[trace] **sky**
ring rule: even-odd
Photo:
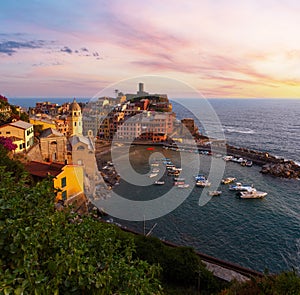
[[[0,3],[0,93],[8,97],[92,97],[108,87],[119,89],[119,83],[137,77],[149,76],[163,77],[186,85],[208,98],[300,98],[300,0],[254,0],[250,1],[224,0],[151,0],[147,1],[129,0],[48,0],[2,1]],[[176,97],[188,97],[190,93],[182,92],[178,86]],[[155,91],[144,86],[148,92]]]

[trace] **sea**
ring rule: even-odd
[[[229,190],[227,185],[220,185],[218,189],[222,191],[221,196],[212,198],[205,206],[199,206],[199,199],[203,189],[195,186],[183,203],[171,212],[159,218],[143,221],[129,221],[111,217],[111,221],[115,222],[141,233],[149,233],[153,236],[181,245],[193,247],[198,251],[257,271],[275,273],[294,269],[300,272],[300,180],[294,179],[283,179],[261,174],[259,166],[243,167],[237,163],[227,162],[223,177],[236,177],[238,181],[253,185],[259,190],[269,193],[264,199],[257,199],[245,200],[238,198],[236,194]],[[195,119],[201,132],[205,135],[208,123],[220,125],[222,133],[229,144],[239,147],[244,147],[259,151],[264,151],[279,157],[292,160],[300,164],[300,99],[208,99],[204,108],[200,99],[172,99],[173,109],[179,119],[190,117]],[[162,176],[167,183],[163,186],[137,186],[121,180],[120,185],[113,188],[116,193],[132,200],[141,200],[157,198],[167,190],[172,188],[172,179],[168,176]],[[152,150],[142,146],[135,146],[130,151],[134,156],[132,162],[135,170],[141,173],[147,173],[149,169],[149,160],[152,152],[162,153],[180,166],[180,156],[177,152],[156,147]],[[204,155],[199,155],[201,164],[198,171],[208,176],[212,156]],[[9,99],[11,103],[27,107],[34,106],[37,99]],[[73,99],[49,99],[49,101],[59,103]],[[196,155],[192,153],[188,155],[191,163]],[[194,180],[190,178],[185,181],[194,185]],[[182,169],[189,169],[188,165],[182,165]],[[209,113],[209,119],[204,120],[204,116]],[[85,103],[88,99],[77,100]],[[220,157],[217,161],[224,161]]]

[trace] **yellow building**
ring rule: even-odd
[[[15,151],[16,153],[24,151],[27,151],[34,143],[34,136],[33,125],[29,123],[20,120],[15,122],[10,123],[0,126],[0,136],[12,138],[13,142],[17,145],[17,149]]]
[[[76,196],[84,192],[83,177],[83,167],[78,165],[67,165],[60,163],[49,163],[45,162],[31,161],[25,165],[25,169],[31,174],[36,181],[42,180],[50,175],[54,177],[53,182],[54,188],[58,190],[56,198],[56,201],[61,200],[66,200]]]
[[[36,117],[31,117],[29,120],[31,124],[36,125],[40,125],[43,131],[44,130],[48,128],[56,129],[56,125],[54,121],[50,120],[48,120]]]

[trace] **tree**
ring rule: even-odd
[[[0,251],[1,255],[0,264],[0,294],[155,294],[161,294],[161,288],[157,277],[160,268],[141,260],[133,258],[134,248],[134,241],[130,236],[120,241],[114,227],[100,222],[88,216],[82,217],[75,214],[70,210],[57,212],[54,208],[54,201],[55,195],[51,180],[46,180],[31,187],[27,184],[27,176],[23,173],[17,182],[12,172],[0,166]]]

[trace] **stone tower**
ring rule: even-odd
[[[69,127],[69,136],[76,135],[82,135],[82,114],[81,109],[79,105],[74,98],[73,102],[71,103],[69,113],[67,119],[67,120]]]

